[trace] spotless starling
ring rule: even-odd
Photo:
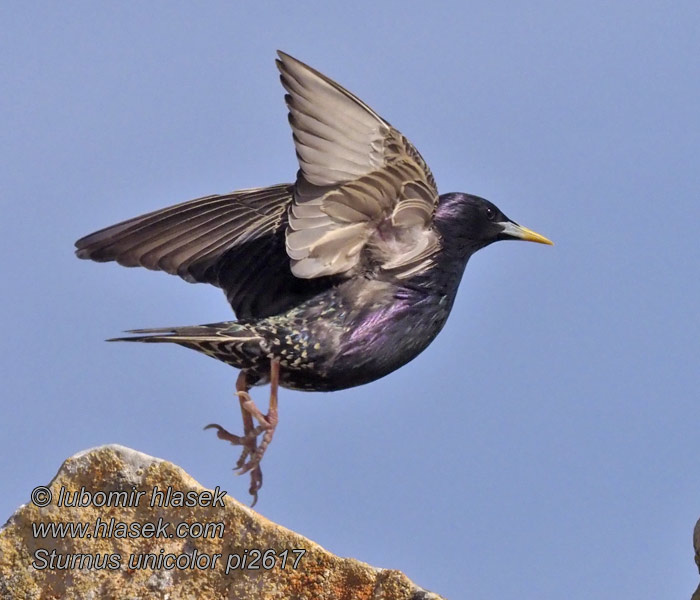
[[[550,240],[510,220],[492,202],[463,192],[439,195],[432,173],[419,153],[405,137],[357,97],[327,77],[285,53],[279,52],[279,67],[299,168],[295,182],[208,196],[152,212],[101,230],[76,241],[77,257],[101,262],[115,261],[124,266],[140,266],[177,275],[187,281],[207,283],[222,288],[238,320],[197,326],[133,330],[134,337],[117,338],[124,341],[173,343],[202,352],[240,370],[236,387],[243,419],[243,435],[232,434],[219,425],[211,424],[219,437],[243,448],[236,469],[251,474],[250,492],[255,503],[262,481],[260,463],[278,424],[278,387],[311,391],[334,391],[372,382],[403,366],[427,347],[442,328],[450,312],[465,267],[472,254],[497,240],[522,240],[551,244]],[[269,383],[271,387],[268,412],[264,414],[249,396],[250,387]]]

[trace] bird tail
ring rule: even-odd
[[[186,327],[163,327],[156,329],[132,329],[126,332],[137,335],[109,339],[108,342],[144,342],[153,343],[168,342],[189,348],[221,361],[238,369],[245,369],[253,366],[259,362],[261,356],[265,355],[264,348],[264,338],[250,325],[229,321],[221,323],[212,323],[208,325],[194,325]]]
[[[264,339],[251,326],[235,322],[223,322],[205,325],[167,328],[143,329],[130,330],[126,333],[137,334],[132,336],[113,338],[106,341],[119,341],[157,343],[173,343],[200,352],[224,362],[236,368],[243,369],[248,368],[256,364],[265,353],[263,349]]]
[[[233,322],[223,322],[214,324],[194,326],[138,329],[126,330],[125,333],[138,334],[129,336],[112,338],[105,340],[109,342],[119,341],[157,343],[163,342],[178,343],[197,341],[213,341],[222,339],[222,331],[230,330],[235,323]]]

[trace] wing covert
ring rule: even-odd
[[[294,275],[306,279],[341,274],[350,275],[368,253],[399,275],[403,266],[412,273],[417,255],[423,257],[439,247],[439,238],[431,228],[433,213],[438,201],[438,192],[431,172],[418,152],[405,137],[361,100],[327,77],[280,51],[278,65],[286,95],[290,123],[300,168],[289,213],[289,221],[286,233],[286,248]],[[402,244],[393,243],[396,237],[401,237]]]

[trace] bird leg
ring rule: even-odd
[[[247,383],[245,372],[241,370],[236,382],[236,394],[239,400],[244,431],[244,437],[246,441],[242,444],[244,448],[236,464],[235,470],[241,468],[245,463],[246,458],[252,453],[255,453],[257,446],[257,437],[260,433],[255,431],[254,424],[250,412],[244,408],[244,402],[252,400],[247,392],[250,388]],[[262,475],[260,472],[260,485],[262,485]]]
[[[245,464],[246,458],[252,454],[255,455],[257,450],[257,436],[263,431],[262,427],[254,427],[251,412],[244,407],[244,403],[252,401],[248,393],[249,388],[244,371],[240,371],[236,384],[236,394],[239,398],[241,409],[244,432],[243,437],[231,433],[218,424],[209,424],[203,429],[217,428],[217,437],[233,444],[243,446],[243,450],[237,462],[235,469],[241,469]],[[263,477],[259,464],[252,469],[245,469],[251,472],[251,481],[249,492],[253,497],[251,507],[256,504],[259,490],[262,486]]]
[[[278,360],[273,359],[270,363],[270,396],[268,412],[265,416],[246,392],[238,394],[241,399],[241,408],[249,413],[248,418],[253,417],[261,424],[252,430],[256,437],[262,432],[263,436],[260,445],[251,452],[245,449],[237,466],[240,475],[259,468],[259,464],[267,448],[271,442],[278,422],[278,397],[280,364]],[[249,454],[253,455],[247,463],[241,464]]]
[[[248,492],[254,497],[251,507],[257,502],[258,492],[262,485],[262,472],[259,465],[267,448],[272,440],[278,420],[279,361],[273,359],[270,363],[270,382],[271,388],[268,412],[266,415],[261,412],[248,393],[249,387],[245,376],[245,372],[241,371],[236,383],[236,394],[239,398],[241,409],[244,432],[243,436],[232,434],[218,424],[207,425],[205,429],[213,428],[217,429],[217,437],[227,441],[234,445],[242,445],[243,449],[235,467],[240,474],[251,472],[251,484]],[[259,434],[263,434],[260,446],[256,442]],[[260,424],[255,428],[253,418]]]

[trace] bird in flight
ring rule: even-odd
[[[324,75],[281,51],[276,65],[280,71],[299,168],[295,182],[208,196],[152,212],[97,231],[75,242],[79,258],[163,271],[193,282],[211,283],[223,290],[238,320],[204,325],[128,331],[137,335],[114,340],[174,343],[206,354],[241,370],[235,385],[243,420],[243,435],[232,434],[218,424],[207,425],[221,438],[242,447],[236,470],[250,473],[253,505],[263,482],[260,463],[278,424],[278,387],[311,391],[333,391],[373,382],[399,368],[422,352],[441,330],[451,310],[465,266],[473,253],[498,240],[522,240],[551,244],[548,239],[512,221],[491,202],[463,192],[439,195],[432,173],[413,144],[361,100]],[[270,383],[268,412],[262,413],[250,396],[250,387]]]

